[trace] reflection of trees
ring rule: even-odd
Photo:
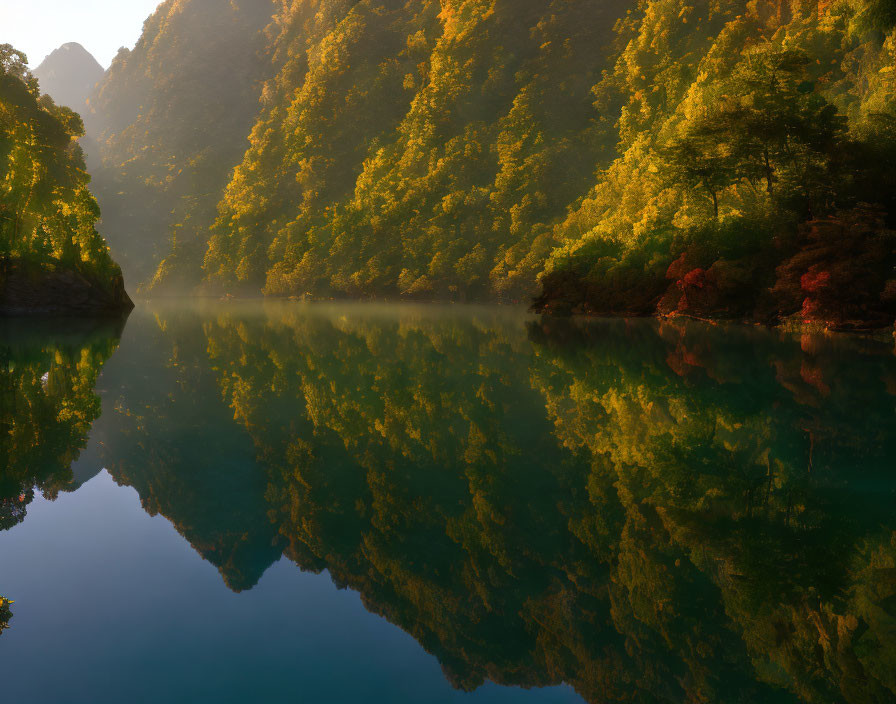
[[[531,685],[551,684],[557,676],[532,660],[536,642],[528,621],[514,615],[531,607],[532,595],[552,592],[564,577],[561,559],[569,546],[557,500],[572,489],[567,479],[581,474],[581,458],[557,448],[543,415],[531,413],[539,402],[526,380],[529,346],[518,327],[484,315],[471,321],[422,317],[391,318],[295,316],[269,323],[223,319],[209,331],[209,349],[237,418],[249,429],[271,474],[270,502],[293,559],[306,569],[329,569],[337,583],[359,589],[369,607],[405,628],[439,657],[457,684],[472,688],[487,678]]]
[[[251,588],[283,551],[304,570],[328,570],[337,584],[358,590],[369,608],[401,627],[439,658],[453,683],[469,690],[487,680],[530,687],[569,682],[590,702],[887,702],[896,694],[896,541],[891,514],[895,364],[887,346],[865,341],[777,335],[766,331],[647,321],[531,324],[528,334],[514,315],[491,311],[427,313],[271,306],[267,315],[168,313],[132,329],[128,365],[109,364],[105,375],[119,398],[95,429],[113,478],[136,488],[147,511],[165,515],[235,590]],[[57,351],[32,357],[58,365],[92,356]],[[59,405],[49,419],[69,417]],[[24,376],[45,374],[42,362]]]
[[[226,316],[207,328],[208,347],[225,398],[254,440],[270,478],[268,498],[291,557],[306,569],[329,569],[337,583],[359,589],[369,607],[407,630],[436,655],[456,685],[472,689],[485,679],[532,686],[569,681],[589,700],[718,701],[883,701],[893,692],[886,570],[892,568],[886,492],[869,490],[888,486],[893,401],[880,382],[892,383],[894,364],[873,345],[846,350],[822,339],[776,337],[768,333],[646,322],[531,330],[532,343],[498,318],[328,316],[296,313],[266,320]]]
[[[121,325],[112,323],[40,323],[19,321],[2,323],[0,330],[0,375],[3,379],[0,389],[0,455],[2,462],[0,473],[0,529],[9,528],[24,520],[27,506],[33,499],[36,489],[48,498],[54,498],[73,484],[71,467],[85,446],[90,428],[100,413],[100,399],[93,393],[97,378],[104,364],[118,346]]]
[[[668,589],[684,570],[697,573],[731,634],[739,636],[758,679],[792,690],[806,701],[889,701],[894,695],[894,633],[886,604],[894,596],[892,530],[893,396],[884,391],[896,368],[885,346],[804,336],[799,347],[790,339],[740,328],[722,329],[690,324],[663,325],[614,323],[533,332],[539,358],[532,377],[546,398],[559,440],[570,449],[583,448],[600,461],[597,474],[613,485],[625,511],[616,558],[615,609],[627,619],[624,631],[647,628],[664,636],[673,650],[701,642],[694,632],[667,637],[671,621],[696,599],[691,587],[674,599]],[[671,554],[664,562],[652,559],[658,545]],[[688,625],[707,623],[706,617],[683,620]]]
[[[182,311],[131,327],[128,366],[108,369],[109,387],[117,390],[114,404],[99,427],[104,463],[116,483],[132,486],[138,493],[143,507],[150,515],[164,515],[204,559],[216,566],[228,586],[238,592],[253,587],[267,568],[283,553],[275,528],[268,517],[264,493],[268,484],[264,473],[257,470],[251,441],[235,429],[231,414],[220,399],[213,370],[209,369],[200,318],[192,312]]]
[[[2,635],[3,631],[9,628],[9,622],[12,617],[12,613],[11,606],[13,602],[0,596],[0,635]]]

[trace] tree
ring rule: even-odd
[[[690,127],[685,136],[676,140],[663,151],[670,181],[685,189],[699,187],[704,189],[712,200],[715,220],[719,219],[719,194],[732,184],[738,176],[737,159],[723,133],[724,127],[707,120]]]
[[[85,169],[84,156],[76,140],[85,134],[81,118],[68,108],[58,106],[47,96],[41,96],[38,83],[27,70],[24,55],[6,44],[0,47],[0,163],[3,167],[0,183],[0,253],[8,265],[12,259],[39,266],[66,266],[90,274],[98,284],[113,288],[119,284],[120,271],[111,258],[105,242],[96,231],[95,225],[99,218],[99,209],[88,188],[90,179]]]

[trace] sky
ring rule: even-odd
[[[143,22],[159,4],[161,0],[0,0],[0,44],[8,43],[27,54],[31,68],[36,68],[49,53],[63,44],[70,42],[81,43],[106,69],[121,46],[132,48],[141,34]]]

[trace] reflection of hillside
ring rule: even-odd
[[[223,318],[209,330],[209,348],[237,417],[249,429],[271,474],[270,498],[293,559],[306,569],[329,569],[336,581],[359,590],[370,607],[409,631],[440,658],[457,683],[472,688],[485,678],[532,685],[550,684],[557,676],[532,663],[533,639],[526,622],[511,615],[526,608],[531,594],[549,591],[562,574],[562,565],[544,564],[564,535],[530,530],[530,526],[564,523],[555,500],[569,491],[565,477],[581,474],[580,460],[556,447],[545,418],[526,379],[529,346],[517,317],[505,320],[488,313],[472,317],[386,316],[375,321],[363,313],[341,316],[297,315],[254,321]]]
[[[893,359],[876,348],[843,350],[823,340],[779,338],[768,333],[640,322],[557,330],[532,329],[530,344],[517,321],[479,316],[312,314],[296,309],[264,319],[225,315],[207,329],[209,353],[235,417],[253,437],[271,482],[267,496],[291,557],[305,569],[329,569],[337,583],[359,590],[369,607],[402,627],[438,656],[455,683],[471,689],[486,679],[529,686],[569,681],[590,701],[791,701],[793,693],[808,701],[883,701],[896,690],[888,665],[894,651],[886,605],[893,590],[883,578],[896,556],[889,543],[893,399],[880,383],[893,379]]]
[[[219,569],[226,584],[237,592],[254,586],[268,567],[282,555],[276,529],[268,518],[264,493],[268,484],[265,475],[257,469],[251,442],[236,426],[215,385],[216,378],[208,364],[202,332],[202,318],[185,311],[157,320],[142,318],[129,337],[129,360],[120,367],[111,364],[107,374],[109,388],[117,389],[113,408],[97,429],[105,465],[117,483],[134,487],[149,515],[164,515],[204,559]]]
[[[71,468],[85,446],[91,426],[100,414],[100,401],[94,390],[99,373],[118,345],[122,323],[79,321],[6,321],[0,322],[0,459],[0,529],[9,528],[25,519],[27,506],[38,491],[51,498],[76,486]]]
[[[649,321],[523,322],[517,313],[488,309],[270,305],[263,314],[233,306],[208,311],[160,310],[154,319],[140,312],[127,333],[128,357],[116,356],[103,370],[107,412],[94,425],[93,444],[116,481],[135,487],[147,512],[166,516],[234,591],[251,588],[283,553],[305,570],[328,571],[337,584],[358,590],[368,608],[401,627],[438,657],[455,686],[471,690],[486,680],[529,687],[569,682],[590,702],[890,702],[896,695],[896,539],[892,514],[896,366],[890,346],[867,341],[779,335],[768,331]],[[24,486],[49,491],[72,486],[69,467],[99,409],[92,391],[99,367],[114,347],[72,343],[7,352],[4,394],[34,419],[3,440],[11,458],[12,500]],[[33,477],[34,458],[66,472]]]
[[[705,592],[744,645],[757,677],[795,692],[805,701],[890,701],[896,691],[896,634],[890,605],[896,594],[893,518],[894,396],[890,391],[896,367],[888,345],[806,336],[800,339],[742,328],[720,328],[690,323],[665,324],[612,322],[578,326],[551,323],[553,330],[532,326],[539,358],[532,381],[544,394],[559,440],[571,450],[584,449],[600,461],[590,481],[611,484],[623,507],[612,592],[617,613],[627,612],[623,630],[649,629],[669,636],[680,605],[695,601],[693,591],[671,594],[669,587],[687,569],[700,575]],[[679,633],[669,640],[673,647],[698,639]],[[652,555],[661,544],[666,560],[656,562]]]

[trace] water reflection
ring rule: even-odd
[[[70,469],[85,446],[92,424],[100,416],[100,398],[93,392],[97,378],[104,364],[118,346],[122,322],[84,322],[76,321],[0,321],[0,443],[0,530],[7,529],[23,521],[36,490],[51,500],[62,491],[73,491],[80,485]]]
[[[472,690],[486,681],[531,687],[570,682],[585,700],[655,702],[886,702],[896,697],[896,476],[896,369],[891,342],[795,335],[694,323],[529,321],[506,309],[266,306],[262,308],[160,309],[132,318],[130,359],[104,375],[104,416],[97,426],[105,465],[118,483],[136,488],[146,512],[166,516],[234,591],[249,590],[283,553],[305,571],[328,571],[336,583],[359,591],[367,607],[408,632],[437,657],[455,687]],[[34,435],[13,445],[20,454],[49,452],[55,468],[67,467],[99,410],[92,389],[104,356],[81,346],[5,366],[36,399],[48,388],[66,390],[49,409],[19,400],[9,425],[24,422],[42,437],[58,437],[45,451]],[[24,459],[4,474],[22,492],[68,485],[20,469],[39,465]]]

